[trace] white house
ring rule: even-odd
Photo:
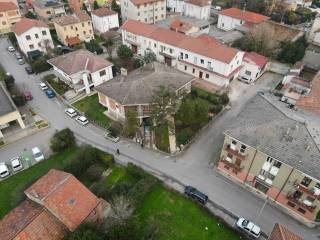
[[[217,27],[223,30],[228,31],[241,26],[250,27],[256,24],[258,24],[266,21],[270,18],[268,17],[263,15],[248,11],[239,9],[237,8],[230,8],[219,12],[218,22]]]
[[[95,87],[113,78],[112,67],[114,65],[103,58],[96,55],[86,50],[81,49],[73,52],[50,59],[48,63],[52,65],[54,70],[55,75],[62,81],[63,81],[71,87],[77,92],[85,91],[87,95],[92,90],[89,88]]]
[[[154,23],[158,21],[162,20],[166,18],[166,1],[164,0],[122,0],[120,1],[121,9],[121,14],[123,21],[125,21],[129,19],[131,19],[147,23]]]
[[[99,34],[107,32],[112,29],[116,29],[119,28],[119,23],[118,14],[115,12],[107,8],[98,8],[100,9],[93,10],[91,13],[92,22],[93,26],[95,32],[99,33]]]
[[[316,17],[313,23],[312,27],[310,31],[309,36],[308,38],[311,43],[315,45],[320,46],[320,17]]]
[[[208,20],[210,16],[210,8],[211,4],[209,0],[168,0],[167,3],[167,7],[170,12],[174,12],[181,13],[181,15],[185,16],[194,17],[194,18]]]
[[[137,55],[143,55],[148,52],[152,52],[156,55],[158,62],[163,62],[180,70],[219,86],[223,87],[227,86],[230,82],[237,77],[241,68],[242,60],[244,53],[236,49],[223,45],[215,39],[205,34],[195,37],[190,36],[170,30],[132,20],[128,20],[122,27],[122,37],[123,43],[129,46]]]
[[[41,21],[27,18],[23,18],[12,27],[12,30],[15,34],[19,47],[23,53],[27,55],[34,51],[46,52],[50,49],[54,49],[54,46],[49,29],[48,25]]]
[[[267,67],[268,62],[267,58],[261,55],[254,52],[249,52],[251,53],[245,53],[243,59],[243,67],[240,72],[238,78],[242,81],[249,83],[253,83],[254,82],[264,73]]]

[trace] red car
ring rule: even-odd
[[[24,92],[24,95],[27,101],[31,101],[33,98],[33,97],[30,91],[26,91],[28,92]]]

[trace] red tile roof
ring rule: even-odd
[[[108,16],[117,14],[117,13],[107,8],[98,8],[100,9],[93,10],[92,13],[93,14],[100,17]]]
[[[207,0],[187,0],[186,2],[190,4],[195,5],[201,7],[208,6],[212,4]]]
[[[268,240],[302,240],[304,239],[284,226],[278,223],[274,226],[274,227],[272,232]]]
[[[12,30],[16,35],[20,35],[25,32],[34,27],[39,27],[48,28],[48,25],[41,21],[35,19],[23,18],[18,22],[13,25]]]
[[[75,36],[75,37],[68,38],[67,37],[66,42],[68,46],[73,46],[81,43],[81,39],[80,41],[79,37]]]
[[[12,2],[0,2],[0,12],[2,12],[14,10],[18,10],[18,7]]]
[[[97,206],[100,202],[100,200],[72,175],[58,170],[51,170],[37,181],[29,188],[25,192],[27,196],[37,199],[40,203],[67,227],[70,231],[74,231],[89,215]]]
[[[263,22],[268,20],[270,18],[268,17],[263,15],[248,11],[244,11],[240,9],[236,8],[230,8],[220,12],[219,14],[229,16],[233,18],[234,18],[246,21],[254,24]]]
[[[268,59],[262,55],[259,54],[255,52],[246,52],[244,55],[243,61],[244,59],[244,61],[249,63],[253,63],[255,64],[261,68],[265,66],[268,62]]]
[[[187,33],[192,27],[192,25],[190,23],[184,22],[178,19],[175,19],[172,23],[171,21],[170,28],[171,30],[176,31],[182,33]]]
[[[223,62],[228,63],[233,59],[238,52],[238,50],[221,44],[215,39],[205,34],[195,38],[195,37],[188,36],[177,32],[152,25],[133,20],[128,20],[122,27],[122,29],[129,32],[134,34],[139,35],[146,37],[184,49],[204,56],[218,60]]]
[[[296,106],[297,106],[307,111],[313,112],[317,114],[320,114],[320,73],[318,73],[314,78],[312,82],[312,87],[310,92],[308,95],[301,98],[297,101]]]
[[[160,2],[161,1],[162,3],[163,0],[131,0],[131,2],[135,5],[148,4],[149,3]]]

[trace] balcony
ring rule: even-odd
[[[247,156],[247,155],[244,154],[235,149],[232,149],[230,144],[225,144],[225,147],[224,147],[226,151],[241,160],[245,160]]]
[[[224,163],[224,165],[232,169],[232,171],[236,174],[238,174],[243,168],[238,165],[235,164],[227,160],[225,159],[227,158],[222,157],[224,158],[221,158],[220,162]]]
[[[291,202],[295,204],[299,207],[304,208],[302,209],[306,209],[311,212],[315,212],[314,211],[316,207],[317,206],[311,205],[312,206],[307,205],[301,201],[301,200],[294,197],[293,194],[288,194],[287,197],[287,199]]]
[[[297,183],[297,180],[294,184],[294,185],[296,188],[298,190],[317,199],[320,200],[320,195],[316,195],[314,191],[313,191],[307,187],[301,184],[302,183]]]

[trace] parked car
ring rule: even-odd
[[[50,89],[48,89],[47,91],[46,89],[46,94],[48,98],[54,98],[56,96],[54,91]]]
[[[40,88],[44,91],[48,89],[47,85],[45,83],[41,82],[39,84]]]
[[[37,162],[44,160],[44,156],[40,149],[38,148],[40,147],[36,147],[32,148],[32,154],[34,158]]]
[[[78,115],[76,111],[72,108],[67,108],[66,110],[65,108],[65,113],[72,118]]]
[[[237,227],[243,230],[251,236],[255,238],[257,238],[259,237],[261,233],[261,229],[257,225],[250,221],[245,219],[245,218],[240,217],[236,223]]]
[[[89,123],[88,119],[84,116],[78,116],[77,118],[76,116],[76,121],[83,125],[87,125]]]
[[[4,162],[0,162],[0,176],[1,178],[5,178],[5,177],[9,176],[10,172],[9,172],[8,168]]]
[[[30,91],[26,91],[25,93],[24,91],[24,96],[27,101],[31,101],[33,98],[33,97]]]
[[[19,52],[15,52],[14,54],[17,60],[18,59],[22,59],[22,57],[20,53]]]
[[[15,52],[15,48],[12,46],[10,46],[6,49],[10,52]]]
[[[195,188],[191,186],[186,186],[184,192],[186,195],[192,198],[197,200],[198,201],[203,204],[207,204],[206,203],[208,200],[208,196],[201,192]]]
[[[117,136],[113,136],[111,132],[107,130],[104,136],[105,138],[110,140],[114,142],[119,142],[120,138]]]
[[[26,66],[25,69],[28,74],[33,74],[34,72],[32,68],[30,67],[32,66]]]
[[[24,59],[22,58],[20,59],[18,59],[18,64],[20,65],[24,65],[25,63]]]
[[[13,171],[18,171],[22,169],[23,167],[22,163],[20,159],[20,157],[16,157],[10,160],[10,161]]]

